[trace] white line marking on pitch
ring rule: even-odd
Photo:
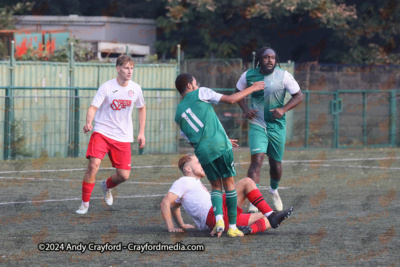
[[[400,167],[387,167],[369,166],[365,166],[347,165],[338,165],[320,164],[314,164],[314,166],[325,167],[334,167],[351,168],[370,168],[384,170],[400,170]]]
[[[282,163],[298,163],[321,162],[333,162],[338,161],[336,162],[346,161],[344,162],[353,161],[362,161],[373,160],[396,159],[400,159],[400,157],[385,157],[381,158],[361,158],[339,159],[333,159],[311,160],[283,160]],[[63,169],[41,170],[33,170],[11,171],[0,171],[0,174],[13,173],[22,173],[45,172],[51,172],[74,171],[86,171],[86,168],[81,168],[77,169]],[[150,168],[164,168],[177,167],[177,165],[149,165],[147,166],[132,166],[131,169]],[[104,170],[113,170],[116,168],[110,167],[107,167],[99,169],[99,171]],[[234,165],[239,165],[250,164],[250,162],[238,162]],[[264,162],[263,164],[268,165],[268,162]]]
[[[82,182],[82,179],[61,179],[45,178],[25,177],[0,177],[0,180],[23,180],[42,181],[54,181],[59,182],[57,181],[76,182]],[[173,184],[173,182],[169,183],[151,182],[139,182],[131,181],[127,181],[123,183],[138,184],[149,184],[162,185]],[[102,181],[97,181],[94,183],[99,183]]]
[[[83,200],[80,198],[71,198],[67,199],[53,199],[34,201],[29,201],[11,202],[4,202],[0,203],[0,205],[20,204],[30,203],[34,203],[53,202],[61,202],[75,200]],[[155,197],[165,196],[165,194],[161,194],[163,195],[148,195],[130,196],[118,196],[115,198],[127,198],[125,199],[134,198]],[[91,197],[91,201],[93,199],[103,199],[103,197]]]

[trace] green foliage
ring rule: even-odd
[[[169,0],[166,5],[167,14],[157,18],[156,22],[160,30],[169,27],[170,31],[160,31],[157,41],[157,51],[174,57],[176,43],[180,43],[185,54],[185,58],[202,57],[240,57],[250,61],[251,52],[262,46],[271,46],[276,48],[280,54],[281,59],[296,61],[320,61],[342,63],[374,63],[399,64],[400,22],[400,4],[395,0],[374,1],[348,0],[288,0],[284,1],[268,0],[254,0],[250,1],[240,0],[231,1],[227,0]]]
[[[11,134],[13,138],[12,137],[11,144],[11,158],[16,159],[14,158],[28,157],[32,157],[33,153],[27,148],[27,139],[24,124],[22,120],[15,120],[11,125]]]
[[[137,0],[99,0],[94,4],[90,1],[66,0],[55,1],[37,0],[32,4],[23,0],[0,0],[0,26],[3,30],[13,28],[12,14],[63,15],[75,14],[89,16],[143,17],[155,19],[158,27],[155,46],[158,54],[170,58],[176,58],[176,45],[181,44],[185,58],[239,57],[251,62],[251,52],[262,46],[271,46],[277,49],[282,61],[290,60],[298,62],[311,61],[345,63],[371,63],[400,64],[400,4],[398,0],[283,0]],[[53,56],[52,60],[67,61],[68,48]],[[86,52],[77,50],[76,61],[91,58]]]
[[[28,12],[32,9],[33,3],[31,2],[20,2],[10,6],[4,6],[0,7],[0,29],[4,30],[5,29],[14,29],[15,20],[12,15],[22,14]]]
[[[22,14],[30,11],[32,8],[33,3],[29,2],[20,2],[9,6],[7,5],[1,6],[0,4],[0,30],[10,30],[15,29],[15,19],[12,15]],[[5,59],[9,57],[7,47],[5,41],[6,39],[0,39],[0,59]]]

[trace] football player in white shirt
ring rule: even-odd
[[[83,128],[83,132],[87,134],[93,129],[93,132],[90,138],[86,156],[89,160],[89,164],[83,179],[82,192],[82,203],[76,213],[81,214],[86,214],[88,210],[90,197],[95,184],[95,178],[103,158],[107,152],[114,168],[116,168],[116,173],[100,183],[104,196],[105,201],[110,207],[113,203],[113,198],[110,189],[126,181],[129,177],[131,166],[131,142],[133,142],[133,136],[132,113],[134,106],[138,108],[139,126],[139,133],[137,139],[141,148],[145,147],[145,136],[146,108],[141,87],[136,83],[130,80],[133,72],[134,62],[128,55],[121,55],[116,62],[117,77],[102,84],[98,90],[87,112],[86,120],[86,124]],[[93,119],[95,123],[94,129],[92,125]]]
[[[184,223],[180,211],[182,205],[186,211],[193,219],[197,227],[201,230],[209,231],[213,229],[215,224],[215,218],[212,206],[210,194],[199,179],[205,177],[204,171],[196,156],[188,153],[179,160],[178,166],[185,176],[175,181],[164,198],[161,203],[161,212],[169,232],[182,232],[186,229],[193,228],[196,226]],[[251,178],[244,178],[235,184],[238,205],[237,210],[237,224],[239,229],[245,234],[255,233],[264,231],[270,228],[277,228],[284,219],[290,217],[293,211],[292,207],[284,211],[274,212],[265,201]],[[262,212],[249,214],[243,214],[242,206],[246,198],[258,208]],[[224,196],[224,216],[228,215]],[[174,219],[178,227],[175,227],[172,218]],[[226,222],[225,230],[229,228]],[[217,234],[213,231],[211,235]],[[229,221],[224,219],[225,222]]]

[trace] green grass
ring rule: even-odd
[[[400,149],[364,149],[360,150],[285,151],[280,194],[285,207],[293,205],[296,211],[279,229],[240,238],[228,238],[225,234],[220,238],[210,238],[207,232],[193,230],[179,234],[168,233],[160,213],[159,204],[173,182],[180,174],[177,168],[165,165],[175,165],[180,155],[153,155],[133,156],[132,166],[153,166],[132,169],[130,180],[114,190],[115,200],[111,209],[105,206],[100,188],[97,184],[93,192],[89,213],[83,217],[74,213],[80,204],[82,178],[88,161],[82,158],[55,159],[41,158],[33,160],[9,161],[0,161],[0,230],[0,262],[10,266],[128,266],[136,265],[155,266],[212,266],[216,265],[259,266],[353,266],[357,265],[380,266],[398,265],[400,241],[398,237],[400,229],[399,209],[400,161],[396,158],[400,153]],[[39,242],[90,243],[103,244],[107,242],[126,245],[130,243],[173,244],[180,242],[184,244],[203,244],[206,250],[202,252],[132,252],[125,250],[121,252],[40,252],[37,247]],[[243,149],[235,152],[237,180],[246,176],[250,158],[248,150]],[[114,171],[106,158],[96,181],[108,178]],[[270,199],[266,193],[268,165],[264,165],[262,171],[261,189],[268,203]],[[183,217],[186,223],[194,223],[183,210]],[[203,183],[209,188],[208,181],[204,178]],[[73,171],[60,169],[79,169]]]

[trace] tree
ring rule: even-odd
[[[28,2],[22,2],[20,3],[15,3],[17,4],[7,6],[7,5],[0,7],[0,29],[3,30],[8,30],[15,29],[14,22],[15,24],[15,18],[14,20],[13,15],[20,14],[22,14],[28,11],[32,8],[32,3]],[[0,39],[0,58],[6,58],[8,53],[7,46],[5,39],[4,40]]]
[[[174,46],[180,42],[186,57],[239,57],[250,60],[251,52],[262,46],[271,46],[277,49],[282,61],[290,60],[299,62],[304,61],[335,62],[340,63],[368,63],[372,62],[381,63],[398,63],[399,50],[396,45],[399,41],[400,21],[399,4],[394,0],[385,0],[378,3],[371,0],[366,1],[356,0],[295,0],[283,1],[269,0],[265,1],[225,0],[209,0],[205,1],[191,0],[169,0],[166,6],[167,12],[165,16],[161,16],[156,20],[160,30],[158,35],[157,48],[159,52],[168,55],[173,55],[175,51]]]
[[[342,53],[341,57],[347,62],[353,62],[371,64],[381,63],[386,64],[400,64],[400,52],[399,48],[400,38],[400,4],[397,0],[375,1],[370,1],[366,2],[359,0],[354,0],[353,3],[357,5],[357,20],[353,21],[350,28],[345,31],[343,40],[347,43],[348,48],[348,53]]]

